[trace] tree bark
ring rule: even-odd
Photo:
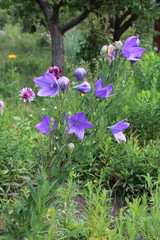
[[[154,30],[157,32],[159,32],[159,34],[155,36],[154,34],[153,41],[153,45],[157,47],[157,52],[160,52],[160,19],[159,19],[155,21],[154,26]],[[160,4],[160,0],[155,1]]]
[[[62,69],[63,71],[64,67],[64,50],[63,35],[61,31],[61,29],[59,25],[60,24],[53,24],[51,25],[50,26],[51,37],[52,45],[52,66],[56,66]]]
[[[118,17],[115,19],[114,32],[113,36],[113,40],[116,41],[120,40],[121,35],[130,27],[131,27],[134,21],[137,20],[138,16],[138,14],[132,14],[131,15],[130,10],[126,11],[121,17],[122,18],[118,18]],[[129,19],[128,18],[125,22],[124,20],[129,16],[130,16]]]
[[[84,10],[81,14],[70,21],[63,26],[60,26],[59,21],[59,10],[62,6],[66,5],[68,1],[66,0],[61,0],[57,3],[51,5],[48,0],[37,0],[38,3],[45,17],[49,27],[50,33],[51,31],[52,51],[52,65],[61,68],[63,71],[64,65],[64,48],[63,37],[64,33],[75,26],[83,21],[89,14],[89,13],[94,11],[94,10],[99,8],[104,2],[103,0],[96,1],[94,0],[91,1],[91,7],[90,9],[84,8]]]

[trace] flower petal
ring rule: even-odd
[[[137,41],[138,39],[139,41],[138,37],[136,37],[132,36],[134,37],[129,37],[125,42],[123,48],[124,49],[126,49],[127,47],[127,49],[132,47],[135,46],[135,45]],[[137,46],[137,45],[136,44],[136,46]]]
[[[126,141],[126,137],[125,136],[122,132],[117,132],[119,133],[115,133],[114,136],[116,139],[118,143],[120,143],[119,140]]]
[[[40,77],[33,79],[34,83],[40,87],[42,88],[48,86],[50,86],[51,83],[50,82],[45,76],[40,76]]]
[[[84,137],[84,129],[81,129],[81,128],[75,132],[76,135],[80,141],[82,141]]]
[[[116,124],[110,127],[109,127],[113,135],[114,134],[115,134],[121,131],[123,131],[129,127],[130,125],[131,124],[121,121]]]
[[[97,80],[95,85],[96,91],[97,91],[103,88],[102,87],[103,81],[101,77],[98,81]]]

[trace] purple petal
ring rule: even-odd
[[[91,90],[91,85],[86,81],[84,81],[84,82],[75,87],[74,88],[74,89],[86,94],[87,93]]]
[[[68,123],[69,120],[68,115],[69,114],[65,114],[64,117],[65,121]]]
[[[34,126],[37,130],[38,130],[42,132],[44,134],[50,134],[50,132],[45,126],[44,127],[42,123],[39,123]]]
[[[75,133],[79,140],[82,141],[84,137],[84,129],[82,129],[75,132]]]
[[[108,98],[109,97],[116,95],[116,94],[109,95],[113,88],[113,85],[109,85],[97,91],[96,92],[96,97]]]
[[[89,122],[90,121],[84,120],[82,121],[81,122],[81,127],[85,129],[89,129],[95,126]]]
[[[97,91],[103,88],[102,87],[103,81],[101,77],[98,81],[97,80],[95,85],[96,91]]]
[[[139,46],[136,44],[137,42],[138,39],[139,41],[138,37],[136,37],[132,36],[134,37],[129,37],[125,42],[123,48],[123,49],[127,49],[135,46]]]
[[[79,112],[81,113],[76,113],[78,114],[72,116],[75,116],[75,120],[81,121],[85,119],[85,115],[84,112]]]
[[[51,82],[50,84],[50,80],[48,80],[45,76],[41,76],[35,79],[33,79],[34,83],[40,87],[42,88],[48,86],[50,86]]]
[[[138,54],[142,54],[145,50],[145,48],[135,47],[134,48],[130,48],[129,51],[131,55],[136,56]]]
[[[54,92],[55,91],[51,88],[49,87],[47,88],[42,88],[38,91],[37,95],[40,96],[51,96]]]
[[[121,121],[116,124],[110,127],[109,127],[113,135],[114,134],[115,134],[121,131],[123,131],[129,127],[130,125],[131,124]]]
[[[115,133],[114,136],[116,139],[118,143],[120,143],[119,140],[126,141],[126,137],[125,136],[122,132],[117,132],[119,133]]]
[[[42,119],[42,123],[46,126],[49,126],[50,122],[50,118],[46,115],[44,115]]]
[[[56,81],[57,83],[57,79],[56,76],[52,73],[45,72],[44,74],[47,80],[51,82],[49,83],[52,83]]]

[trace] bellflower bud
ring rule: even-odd
[[[109,46],[105,45],[101,48],[100,53],[100,54],[102,57],[106,57],[108,49],[108,47]]]
[[[84,82],[73,88],[76,90],[80,91],[80,92],[85,94],[89,92],[91,89],[91,85],[86,81],[84,81]]]
[[[83,79],[87,73],[85,69],[83,68],[77,68],[74,73],[78,81],[84,80]]]
[[[51,132],[53,129],[54,124],[54,120],[51,116],[49,126],[49,131]]]
[[[68,87],[68,85],[70,81],[67,77],[63,76],[58,79],[58,83],[60,87],[62,90],[66,90]]]
[[[67,145],[69,150],[72,152],[75,147],[76,146],[72,143],[70,143]]]
[[[116,49],[117,50],[121,50],[123,46],[123,43],[120,41],[116,41],[115,40],[114,45]]]

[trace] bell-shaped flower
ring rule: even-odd
[[[127,129],[130,125],[130,124],[126,122],[125,123],[123,119],[122,121],[121,121],[116,124],[109,127],[107,128],[109,128],[116,139],[118,143],[120,143],[119,140],[126,141],[126,138],[122,132],[123,131]]]
[[[76,115],[72,115],[70,118],[69,122],[70,132],[69,130],[68,134],[76,133],[75,134],[80,141],[82,141],[84,137],[84,131],[85,129],[89,129],[93,127],[94,127],[94,125],[90,123],[90,122],[86,120],[86,117],[84,113],[82,112],[78,113]]]
[[[82,93],[86,94],[87,93],[91,90],[91,85],[86,81],[84,81],[84,82],[73,88],[76,90],[77,90]]]
[[[42,132],[44,134],[51,134],[51,132],[53,132],[56,128],[56,120],[53,119],[48,117],[47,115],[44,115],[42,119],[42,122],[35,125],[34,127],[38,130]]]
[[[101,98],[107,98],[115,95],[117,94],[112,94],[110,95],[111,92],[113,88],[113,85],[109,85],[105,87],[102,87],[103,81],[101,77],[96,83],[95,87],[96,89],[96,97]]]
[[[140,60],[142,54],[145,50],[145,48],[143,48],[139,47],[139,38],[134,36],[132,37],[130,37],[126,40],[122,49],[122,55],[124,56],[129,60],[133,62]]]
[[[87,73],[85,69],[83,68],[77,68],[76,70],[75,68],[74,74],[78,81],[84,80],[83,79],[86,75]]]
[[[67,77],[63,76],[58,79],[58,83],[59,85],[62,90],[66,90],[68,87],[70,81]]]
[[[57,80],[54,74],[45,72],[44,75],[45,76],[41,76],[37,78],[33,79],[34,83],[38,85],[41,88],[37,94],[39,96],[48,96],[53,97],[58,93],[60,88],[58,84]]]

